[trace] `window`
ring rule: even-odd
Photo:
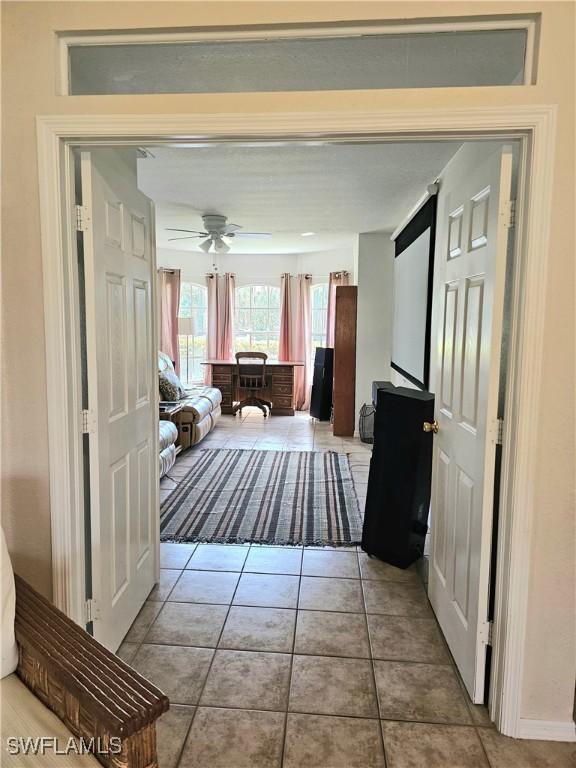
[[[327,283],[313,285],[311,289],[311,360],[313,365],[316,347],[326,347],[327,321],[328,295],[329,287]]]
[[[531,84],[537,24],[534,18],[483,20],[475,17],[457,21],[378,25],[364,24],[343,28],[338,35],[333,28],[292,30],[268,29],[236,31],[232,37],[219,39],[213,34],[182,31],[99,35],[66,34],[60,36],[62,92],[77,95],[177,93],[227,93],[281,91],[323,91],[369,89],[495,86]]]
[[[207,343],[207,287],[187,282],[182,282],[180,293],[179,322],[179,341],[180,375],[184,384],[196,384],[203,381],[204,373],[202,361],[206,359]]]
[[[279,344],[280,312],[280,291],[278,287],[262,285],[247,285],[236,288],[235,327],[235,351],[258,351],[267,353],[271,359],[278,360]]]

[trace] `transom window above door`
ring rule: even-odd
[[[255,351],[264,352],[272,359],[277,360],[279,347],[280,311],[280,287],[265,285],[244,285],[236,288],[235,303],[235,332],[234,347],[236,352],[243,351]]]
[[[374,22],[340,25],[230,29],[221,31],[167,30],[155,32],[95,33],[63,33],[59,35],[61,71],[61,93],[67,95],[114,95],[172,93],[213,93],[325,91],[407,88],[505,86],[533,84],[537,17],[514,18],[497,16],[492,19],[473,17],[452,20],[434,19],[426,21]]]

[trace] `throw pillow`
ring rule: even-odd
[[[185,389],[177,375],[172,371],[166,370],[159,374],[159,387],[161,399],[167,401],[177,401],[181,399],[185,396]]]

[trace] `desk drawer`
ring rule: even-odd
[[[235,370],[234,366],[226,366],[212,365],[212,377],[217,376],[231,378],[233,370]]]
[[[232,377],[231,373],[223,372],[225,373],[217,372],[212,372],[212,382],[217,383],[229,383],[232,381]]]
[[[291,383],[289,384],[283,384],[273,383],[273,397],[282,396],[292,396],[293,392],[293,388]]]
[[[293,408],[293,400],[292,396],[274,396],[272,401],[273,405],[273,409],[276,408]]]
[[[293,375],[281,374],[273,373],[272,380],[274,385],[279,384],[293,384]]]
[[[283,376],[291,378],[293,377],[293,368],[289,367],[275,366],[269,366],[272,370],[274,377],[279,376]]]
[[[226,393],[230,394],[232,390],[232,385],[230,380],[226,381],[219,381],[212,379],[212,386],[220,390],[223,395]]]

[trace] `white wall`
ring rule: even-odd
[[[205,274],[213,270],[215,259],[220,273],[233,272],[236,276],[236,285],[257,284],[279,285],[281,274],[288,272],[295,276],[300,273],[311,273],[313,284],[327,282],[331,271],[347,270],[354,274],[354,252],[343,250],[298,254],[235,254],[231,252],[225,255],[207,255],[202,252],[165,249],[158,249],[157,256],[158,265],[173,268],[180,268],[182,272],[182,280],[205,284]]]
[[[389,380],[393,313],[393,280],[394,246],[389,233],[365,233],[358,236],[357,263],[358,305],[357,322],[356,410],[357,417],[363,403],[371,403],[372,385],[373,380]]]

